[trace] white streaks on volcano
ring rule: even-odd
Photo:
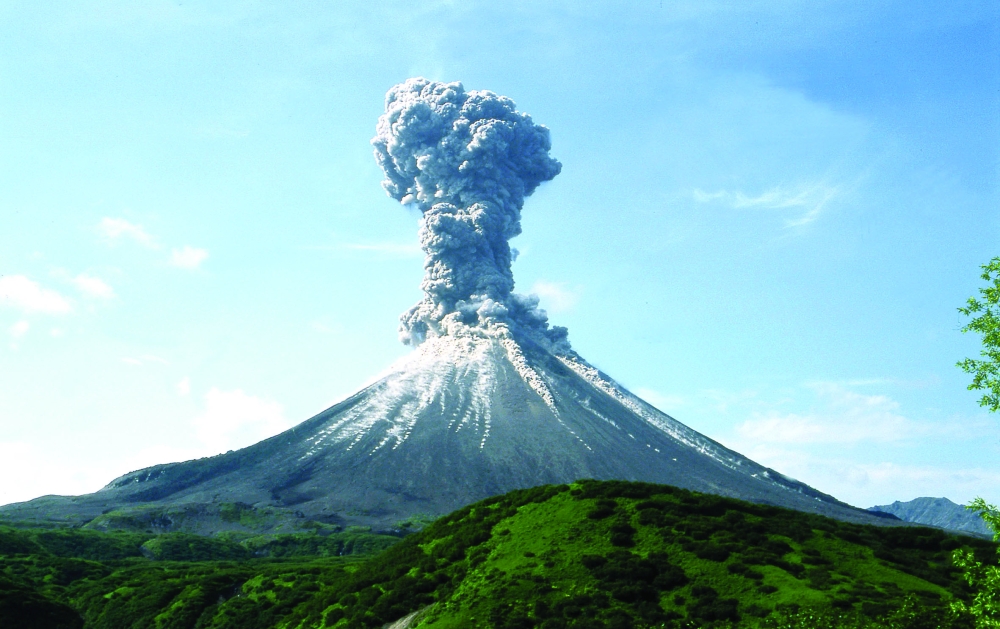
[[[559,360],[587,382],[611,397],[633,413],[679,442],[709,456],[727,467],[735,469],[742,464],[741,459],[699,433],[650,406],[640,398],[636,397],[611,379],[603,377],[598,370],[574,358],[558,356]]]
[[[617,423],[599,412],[591,406],[590,400],[589,396],[578,400],[581,406],[595,416],[604,421],[616,429],[620,429]]]
[[[531,365],[518,343],[508,334],[491,334],[479,329],[477,334],[452,335],[429,338],[412,352],[389,368],[380,380],[362,392],[362,399],[343,414],[335,416],[306,440],[308,449],[301,459],[311,457],[331,446],[339,445],[350,451],[363,445],[371,456],[384,448],[395,450],[408,440],[418,425],[430,422],[444,422],[446,431],[453,433],[469,430],[475,433],[480,450],[485,447],[491,434],[492,411],[500,372],[504,370],[520,379],[548,409],[552,418],[588,450],[592,447],[561,418],[553,391],[547,381],[548,376]],[[614,425],[611,420],[601,417],[605,421]]]
[[[538,394],[553,413],[558,416],[554,397],[545,382],[537,372],[531,367],[516,341],[509,336],[504,336],[500,342],[506,351],[508,359],[524,382],[534,391]]]

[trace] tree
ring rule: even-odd
[[[981,360],[967,358],[956,364],[964,371],[973,375],[973,382],[968,386],[968,390],[981,390],[985,392],[979,403],[993,412],[1000,410],[1000,257],[995,257],[987,264],[982,266],[983,271],[981,278],[990,284],[980,290],[981,301],[975,297],[969,299],[966,306],[958,309],[962,314],[974,317],[962,328],[962,332],[974,332],[982,335]]]
[[[1000,566],[985,564],[976,560],[972,552],[961,549],[954,551],[952,558],[955,565],[964,570],[964,577],[975,592],[973,599],[968,606],[959,601],[953,602],[952,607],[957,613],[970,612],[975,619],[977,629],[1000,628]],[[994,533],[994,541],[1000,541],[1000,509],[993,505],[987,503],[981,498],[976,498],[966,509],[978,512]]]
[[[967,358],[957,364],[960,368],[974,376],[967,390],[981,390],[985,393],[978,403],[993,412],[1000,410],[1000,257],[996,257],[983,267],[981,278],[989,284],[980,290],[981,301],[974,297],[969,299],[966,306],[957,309],[964,315],[973,317],[961,332],[974,332],[982,335],[983,348],[980,353],[982,360]],[[968,611],[975,617],[977,629],[1000,628],[1000,566],[986,564],[977,561],[970,551],[956,550],[953,554],[953,561],[956,566],[963,569],[965,578],[976,593],[969,607],[960,602],[953,604],[955,611]],[[978,513],[994,533],[994,540],[1000,542],[1000,509],[979,497],[965,508]]]

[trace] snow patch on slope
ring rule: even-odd
[[[685,425],[654,409],[641,399],[631,393],[609,378],[604,377],[597,369],[574,358],[562,356],[556,356],[561,362],[590,384],[611,397],[633,413],[682,444],[710,457],[727,467],[737,469],[742,465],[743,460],[732,455],[718,445]],[[583,405],[589,410],[589,405]]]
[[[350,452],[368,436],[379,435],[377,444],[369,451],[370,456],[384,448],[396,449],[409,438],[421,417],[447,417],[449,431],[473,430],[479,438],[479,449],[484,448],[490,436],[492,403],[497,384],[497,373],[502,360],[508,362],[524,383],[537,394],[559,423],[589,450],[590,446],[560,419],[554,395],[541,374],[532,367],[518,344],[509,334],[500,333],[492,335],[471,334],[431,337],[393,365],[365,391],[364,398],[342,415],[336,417],[306,440],[309,448],[300,460],[313,456],[325,448],[334,445],[342,445]]]

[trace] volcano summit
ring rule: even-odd
[[[129,513],[161,505],[211,511],[214,504],[231,503],[291,509],[313,520],[388,528],[412,516],[435,517],[474,501],[514,489],[586,478],[648,481],[793,508],[857,522],[885,521],[766,468],[697,433],[627,391],[572,350],[565,328],[550,326],[535,297],[515,295],[509,240],[520,233],[520,213],[527,195],[559,173],[561,164],[549,156],[550,134],[506,98],[486,91],[465,91],[461,84],[411,79],[390,89],[373,144],[389,196],[420,209],[420,241],[425,254],[424,298],[401,317],[400,337],[415,349],[370,386],[290,430],[242,450],[198,460],[156,466],[125,475],[94,494],[76,497],[46,497],[0,508],[0,517],[86,520],[110,511]]]

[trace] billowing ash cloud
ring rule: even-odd
[[[465,91],[461,83],[441,83],[415,77],[388,90],[384,114],[379,118],[376,137],[372,140],[376,159],[386,175],[383,185],[389,195],[405,204],[414,204],[423,212],[419,236],[425,254],[424,298],[401,317],[401,340],[414,345],[432,335],[511,332],[518,336],[526,335],[556,351],[570,352],[565,328],[549,327],[545,313],[539,309],[537,297],[513,294],[512,256],[508,240],[521,233],[520,212],[526,196],[559,173],[562,165],[548,155],[551,146],[548,128],[534,124],[530,116],[516,110],[514,101],[488,91]]]

